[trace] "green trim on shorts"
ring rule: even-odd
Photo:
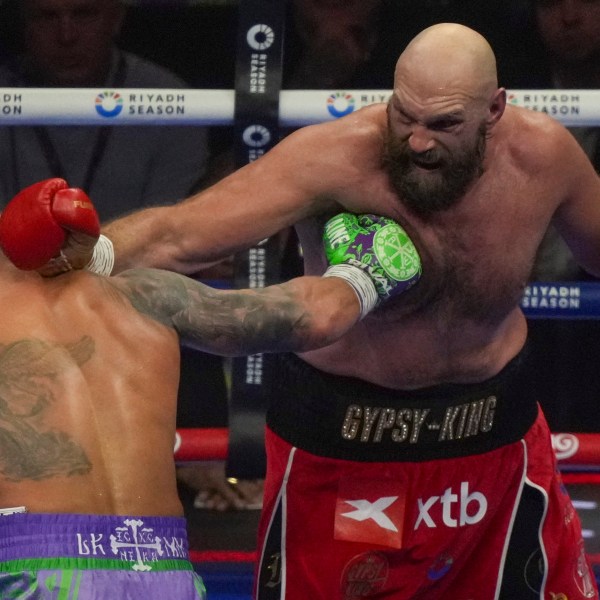
[[[42,558],[22,559],[0,562],[0,572],[11,573],[27,571],[54,570],[58,569],[73,570],[113,570],[132,571],[136,561],[128,561],[106,558],[69,558],[53,557],[51,558]],[[193,571],[194,567],[189,560],[177,559],[169,559],[151,562],[147,561],[143,564],[152,568],[147,572],[178,571]]]
[[[206,588],[202,579],[199,574],[196,573],[196,577],[194,579],[194,584],[196,592],[198,593],[201,598],[206,598]]]
[[[65,570],[61,572],[61,581],[58,589],[53,590],[57,592],[53,600],[78,600],[81,582],[83,574],[82,570],[74,571]],[[2,600],[25,598],[33,598],[41,597],[40,594],[39,582],[35,579],[29,582],[29,587],[26,589],[14,589],[10,591],[1,590],[1,596]],[[35,576],[35,573],[30,573],[31,576]],[[37,594],[33,595],[37,590]],[[73,585],[73,578],[75,581]]]

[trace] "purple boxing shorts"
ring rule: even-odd
[[[185,519],[170,517],[139,517],[68,514],[38,514],[20,513],[0,517],[0,599],[53,600],[104,600],[108,599],[147,600],[196,600],[205,598],[205,589],[202,581],[189,560],[186,524]]]

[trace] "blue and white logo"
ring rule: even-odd
[[[253,148],[259,148],[263,147],[269,143],[271,139],[270,131],[265,127],[261,125],[251,125],[244,130],[243,135],[243,140],[246,145]]]
[[[121,112],[123,108],[123,100],[118,92],[109,91],[105,91],[97,95],[95,102],[95,107],[98,114],[103,117],[112,118],[118,116]]]
[[[343,92],[335,92],[328,97],[327,104],[327,109],[332,116],[338,118],[349,114],[354,111],[355,101],[351,94]]]

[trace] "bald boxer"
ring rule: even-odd
[[[170,208],[152,208],[117,221],[104,230],[114,243],[117,269],[138,263],[192,271],[204,262],[251,244],[296,221],[308,275],[321,274],[328,267],[318,234],[324,220],[339,210],[380,213],[398,221],[412,237],[423,261],[423,275],[417,286],[359,322],[335,342],[318,350],[283,357],[267,419],[268,466],[260,540],[260,562],[256,593],[259,599],[351,598],[438,599],[597,598],[596,584],[586,561],[579,521],[558,474],[546,423],[539,409],[540,392],[529,385],[524,354],[528,326],[519,305],[539,243],[550,222],[555,223],[583,267],[600,277],[600,182],[587,157],[564,127],[550,117],[507,102],[505,89],[498,86],[494,53],[482,35],[459,24],[443,23],[424,30],[409,43],[397,62],[393,93],[388,103],[369,106],[336,121],[302,128],[257,160],[204,192]]]
[[[339,238],[340,227],[331,225],[326,241],[333,254],[327,277],[305,277],[262,290],[218,291],[177,274],[150,269],[131,270],[109,279],[81,270],[53,279],[43,279],[34,270],[53,258],[65,267],[60,251],[68,230],[84,245],[93,246],[99,234],[99,221],[89,197],[59,178],[32,185],[17,195],[0,215],[0,246],[7,257],[0,254],[1,306],[0,349],[0,540],[0,598],[178,600],[204,597],[203,586],[188,559],[185,523],[176,487],[173,450],[179,370],[179,339],[205,351],[225,355],[291,350],[306,350],[332,342],[377,304],[415,283],[421,271],[417,253],[401,228],[386,218],[344,215],[338,218],[343,228],[349,222],[356,235]],[[381,240],[410,254],[410,263],[378,247]]]

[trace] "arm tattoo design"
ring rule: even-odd
[[[84,474],[91,470],[91,464],[84,451],[66,432],[44,428],[45,412],[57,403],[53,390],[53,384],[64,370],[75,363],[79,366],[89,359],[94,351],[94,341],[85,335],[78,342],[68,345],[51,344],[37,339],[23,339],[0,347],[0,472],[8,481],[39,480],[59,475],[68,476]]]
[[[122,275],[127,281],[128,286],[125,291],[136,309],[176,329],[183,341],[205,351],[227,355],[251,354],[257,352],[301,349],[311,333],[311,314],[302,300],[286,285],[266,289],[218,291],[186,277],[174,273],[149,269],[136,269]]]

